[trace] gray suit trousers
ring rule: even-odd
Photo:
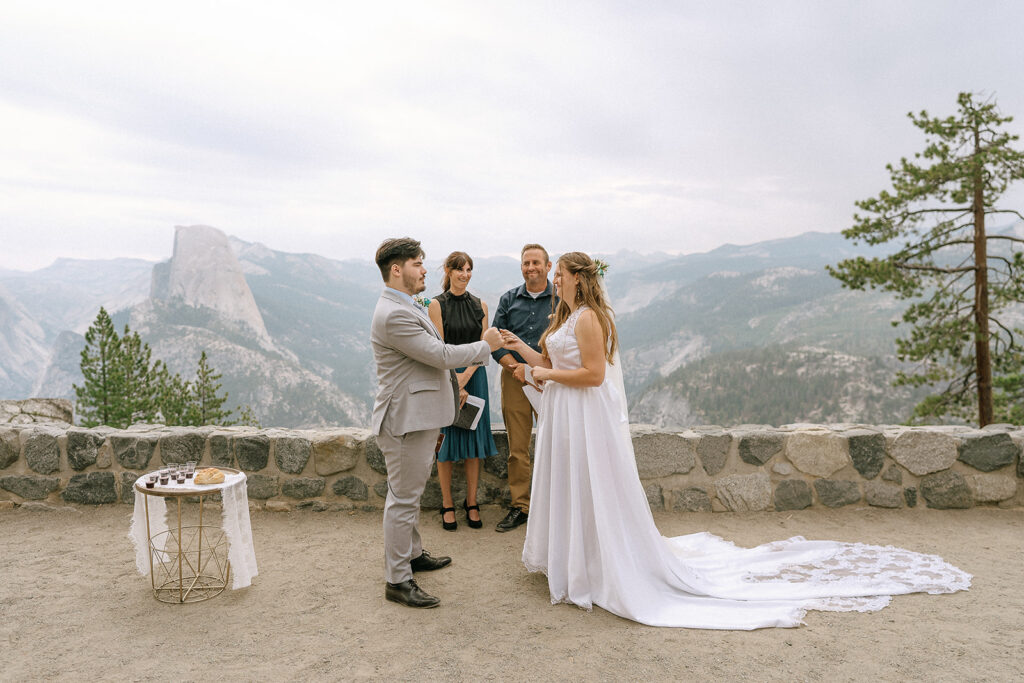
[[[388,583],[400,583],[413,577],[410,561],[422,554],[422,543],[418,528],[420,500],[431,471],[439,428],[412,432],[396,436],[389,433],[386,428],[382,428],[376,440],[384,457],[387,469],[388,492],[385,503],[383,521],[385,552],[385,576]]]

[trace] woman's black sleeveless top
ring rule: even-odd
[[[444,341],[448,344],[462,344],[479,341],[483,331],[482,322],[484,314],[480,299],[474,296],[467,291],[461,295],[455,296],[449,290],[435,297],[441,307]]]

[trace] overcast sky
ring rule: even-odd
[[[691,2],[687,1],[467,2],[60,2],[3,0],[0,11],[0,268],[32,270],[61,257],[170,257],[175,225],[206,224],[279,250],[368,259],[384,236],[418,236],[433,259],[459,247],[477,256],[516,252],[524,241],[542,241],[550,250],[702,252],[727,242],[746,243],[813,230],[838,231],[849,225],[855,202],[887,187],[885,165],[922,148],[923,137],[905,116],[910,110],[951,115],[961,89],[994,94],[1016,133],[1024,130],[1024,2],[823,2]]]

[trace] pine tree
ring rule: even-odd
[[[250,405],[247,404],[238,408],[239,416],[234,424],[259,428],[261,426],[254,411]]]
[[[119,360],[119,373],[122,384],[122,397],[113,416],[117,426],[125,427],[137,422],[154,422],[158,412],[158,398],[161,393],[160,380],[163,364],[160,360],[153,361],[151,349],[148,344],[143,342],[137,332],[131,332],[127,324],[121,337]]]
[[[1000,360],[1003,366],[998,369],[994,377],[994,421],[1020,425],[1024,424],[1024,352],[1003,356]]]
[[[115,416],[121,414],[121,400],[123,385],[119,358],[121,341],[107,312],[101,307],[95,320],[84,335],[86,344],[81,353],[80,367],[84,380],[82,386],[73,385],[76,397],[76,407],[83,426],[92,427],[100,425],[123,426],[117,423]]]
[[[1013,118],[1000,116],[993,101],[979,102],[970,92],[958,95],[959,112],[954,117],[934,118],[924,111],[908,116],[926,135],[927,146],[911,160],[902,159],[898,167],[887,165],[893,189],[855,204],[867,214],[854,216],[855,225],[842,233],[848,238],[874,245],[894,241],[899,247],[888,256],[868,259],[861,257],[842,261],[827,270],[850,289],[879,288],[896,293],[897,298],[914,300],[901,317],[911,328],[908,337],[897,340],[897,358],[917,365],[912,371],[897,373],[896,385],[941,387],[914,409],[917,418],[951,415],[969,419],[974,414],[981,427],[994,421],[994,406],[1007,398],[995,395],[993,371],[1011,376],[1020,371],[1021,330],[1013,329],[1006,318],[997,317],[1007,306],[1024,301],[1024,238],[988,232],[987,218],[1000,215],[1024,218],[1019,211],[998,208],[997,203],[1012,182],[1024,179],[1024,152],[1010,147],[1019,138],[1000,129]]]
[[[188,413],[188,424],[197,425],[224,424],[226,419],[231,416],[231,411],[224,410],[223,406],[228,396],[226,391],[223,396],[217,396],[222,384],[217,382],[222,376],[209,366],[205,349],[200,356],[196,377],[192,385],[192,398]]]
[[[159,415],[165,425],[188,425],[189,409],[192,399],[192,387],[190,382],[183,380],[179,373],[171,374],[165,363],[161,365],[157,378],[158,391],[157,396],[157,403]]]
[[[101,425],[124,428],[136,422],[153,422],[159,420],[168,425],[186,425],[233,424],[227,420],[233,414],[224,408],[228,394],[218,395],[222,385],[217,381],[223,376],[210,367],[206,353],[202,351],[194,381],[185,381],[178,373],[172,374],[164,361],[153,359],[151,347],[126,325],[122,335],[118,335],[108,314],[102,307],[96,319],[85,335],[86,345],[81,354],[81,369],[84,379],[83,386],[74,386],[77,399],[77,409],[83,425],[89,427]],[[239,420],[241,424],[260,426],[250,406],[243,406]]]

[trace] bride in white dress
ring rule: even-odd
[[[893,595],[915,592],[945,593],[968,589],[971,577],[938,557],[895,548],[793,538],[746,549],[705,532],[666,539],[657,530],[639,479],[630,438],[614,321],[593,261],[585,254],[574,251],[559,258],[553,280],[561,301],[541,342],[542,354],[533,351],[512,334],[504,331],[506,348],[517,351],[533,367],[533,378],[543,385],[543,400],[538,423],[530,511],[522,560],[528,570],[546,573],[552,603],[568,602],[589,610],[595,604],[617,615],[648,625],[717,629],[746,629],[799,626],[806,609],[872,611],[886,606]]]

